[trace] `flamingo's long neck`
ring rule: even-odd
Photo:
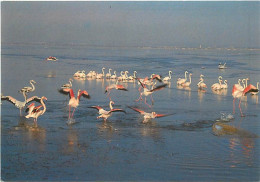
[[[217,79],[219,80],[219,84],[221,84],[222,80],[221,78]]]
[[[191,84],[191,75],[189,75],[190,82]]]
[[[112,110],[113,109],[112,102],[111,100],[109,106],[110,106],[110,110]]]
[[[102,70],[103,76],[105,75],[104,71],[104,67]]]
[[[42,97],[41,101],[40,101],[43,107],[42,114],[41,115],[45,113],[46,109],[46,106],[43,100],[43,99]]]
[[[247,80],[249,79],[245,79],[246,83],[245,82],[245,87],[247,87]]]
[[[128,77],[127,73],[128,73],[126,70],[124,77],[125,76],[127,79]]]
[[[111,69],[109,69],[109,73],[111,76]]]
[[[257,82],[257,89],[259,89],[259,82]]]
[[[136,78],[136,71],[134,71],[134,78]]]
[[[120,74],[123,78],[123,71],[121,71]]]
[[[185,70],[185,82],[187,79],[187,72]]]
[[[171,80],[171,71],[169,71],[169,77]]]
[[[28,101],[27,100],[27,94],[26,96],[25,91],[22,92],[25,100],[24,102]]]
[[[245,88],[245,84],[243,79],[242,81],[243,85],[243,88]]]
[[[239,78],[238,83],[241,87],[241,82],[240,84],[241,80]]]
[[[32,80],[30,83],[32,86],[32,91],[36,90],[35,89],[35,87],[33,83],[32,84]]]

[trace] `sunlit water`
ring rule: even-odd
[[[246,117],[241,118],[236,102],[236,114],[232,114],[233,99],[231,95],[232,85],[237,82],[238,78],[250,77],[250,83],[255,85],[260,77],[259,52],[242,50],[233,51],[221,50],[173,50],[130,48],[98,48],[79,46],[12,45],[2,45],[1,74],[1,87],[3,95],[10,95],[20,100],[24,100],[18,90],[23,87],[29,85],[29,80],[33,79],[37,82],[35,92],[28,95],[47,96],[46,104],[47,108],[46,113],[38,118],[38,128],[33,127],[33,120],[19,117],[19,110],[7,101],[2,101],[1,108],[1,134],[2,138],[1,155],[1,174],[3,180],[175,180],[186,180],[207,181],[211,180],[230,181],[259,181],[259,124],[259,109],[258,96],[249,95],[243,99],[241,106]],[[137,83],[122,83],[129,91],[125,92],[112,89],[111,98],[115,103],[114,108],[124,109],[126,113],[113,113],[106,123],[97,118],[97,110],[87,107],[97,105],[108,108],[109,100],[104,93],[105,87],[114,81],[102,80],[73,80],[73,87],[75,92],[79,89],[85,89],[91,95],[91,99],[82,98],[72,121],[68,121],[68,96],[63,95],[58,92],[59,87],[68,81],[77,70],[94,70],[100,72],[102,67],[116,70],[118,75],[122,71],[128,70],[131,76],[135,70],[140,78],[156,73],[167,77],[169,69],[173,71],[173,78],[168,87],[153,94],[154,104],[151,109],[143,103],[135,102],[139,95]],[[143,116],[127,107],[134,106],[149,112],[153,111],[163,114],[172,114],[168,116],[152,120],[146,124],[142,124]],[[189,89],[177,89],[176,84],[177,78],[184,77],[185,69],[192,73],[192,83]],[[219,75],[228,80],[229,87],[227,91],[213,93],[209,87],[216,82]],[[224,133],[219,134],[213,131],[224,129],[219,125],[214,125],[217,121],[233,127],[243,132]],[[200,74],[205,75],[205,82],[209,88],[205,92],[198,91],[197,86]],[[49,56],[56,56],[59,60],[55,62],[47,62],[43,60]],[[218,62],[227,62],[227,69],[223,70],[218,69]],[[151,104],[150,96],[146,100]]]

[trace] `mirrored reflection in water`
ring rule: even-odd
[[[56,70],[49,70],[46,75],[47,78],[55,78],[56,76]]]
[[[203,101],[204,96],[206,92],[206,90],[202,89],[198,89],[198,99],[200,103]]]
[[[258,104],[258,95],[251,95],[252,100],[257,104]]]

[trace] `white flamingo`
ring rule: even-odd
[[[110,68],[109,67],[109,71],[106,75],[106,78],[109,79],[111,78],[111,73],[112,69]]]
[[[96,75],[96,79],[103,79],[105,75],[104,70],[105,70],[104,66],[102,69],[102,73]]]
[[[25,92],[25,94],[30,93],[28,92],[33,92],[35,89],[34,83],[35,84],[37,83],[33,80],[30,80],[30,83],[32,87],[28,86],[23,88],[18,92],[22,92],[20,93]]]
[[[221,88],[223,89],[227,89],[228,88],[227,81],[228,80],[224,80],[224,84],[221,84]]]
[[[114,71],[114,74],[109,78],[112,79],[117,79],[116,71]]]
[[[190,73],[189,76],[189,81],[187,81],[181,84],[181,86],[185,87],[189,87],[191,83],[191,79],[192,73]]]
[[[211,86],[212,89],[214,90],[218,90],[222,89],[221,86],[222,80],[222,76],[220,76],[218,77],[219,83],[216,83]]]
[[[177,85],[181,85],[181,84],[186,82],[187,78],[187,75],[188,71],[185,71],[185,78],[178,78],[177,83]]]
[[[172,79],[171,78],[172,71],[169,71],[169,76],[165,76],[167,77],[163,78],[163,82],[168,82]]]

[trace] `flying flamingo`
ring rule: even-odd
[[[165,76],[167,77],[163,78],[163,82],[168,82],[172,79],[171,78],[172,71],[169,71],[169,76]]]
[[[74,113],[76,108],[77,108],[79,104],[80,98],[82,96],[89,99],[90,97],[90,96],[86,90],[81,91],[79,88],[78,93],[78,95],[76,99],[73,91],[73,89],[65,88],[67,89],[63,89],[59,91],[64,94],[69,94],[70,98],[69,102],[68,106],[69,104],[69,119],[72,118],[73,118]],[[72,114],[70,114],[71,110],[71,107],[75,108],[74,109]]]
[[[187,81],[181,84],[181,86],[185,87],[189,87],[191,83],[191,79],[192,73],[190,73],[189,76],[189,81]]]
[[[113,112],[122,112],[127,113],[122,109],[113,109],[112,103],[113,105],[114,103],[111,99],[109,106],[110,106],[110,110],[108,111],[104,110],[102,107],[98,106],[92,106],[89,108],[94,108],[98,110],[100,115],[100,116],[97,117],[97,119],[101,118],[105,119],[103,120],[105,121],[111,116]]]
[[[187,78],[187,75],[188,71],[185,71],[185,78],[178,78],[177,83],[177,85],[181,85],[181,84],[186,82]]]
[[[19,109],[20,109],[20,117],[22,114],[21,112],[22,110],[26,105],[28,103],[29,103],[33,101],[35,101],[39,102],[40,100],[41,99],[37,96],[34,96],[27,99],[27,97],[25,91],[22,92],[25,100],[23,101],[19,101],[14,98],[11,96],[1,96],[1,100],[6,100],[13,104]]]
[[[220,90],[221,89],[222,77],[223,76],[220,76],[218,77],[219,83],[216,83],[211,86],[212,89],[215,90]]]
[[[35,89],[34,83],[35,84],[37,83],[33,80],[30,80],[30,83],[32,87],[29,86],[27,87],[22,88],[19,92],[22,92],[20,93],[25,92],[25,94],[30,93],[28,92],[33,92]]]
[[[201,74],[200,76],[200,80],[198,84],[197,85],[199,89],[202,89],[207,88],[206,83],[205,85],[204,80],[203,77],[205,76]]]
[[[243,115],[240,105],[241,103],[241,99],[243,95],[244,97],[247,93],[251,92],[255,92],[259,90],[254,86],[250,84],[246,87],[245,88],[240,86],[239,84],[235,84],[234,86],[233,84],[232,95],[234,99],[233,100],[233,115],[235,112],[235,100],[236,98],[240,98],[239,104],[240,114],[241,112],[241,117],[243,117],[246,115]]]
[[[106,87],[105,92],[106,94],[108,91],[107,97],[108,95],[111,101],[110,93],[112,89],[120,90],[127,91],[129,91],[122,85],[118,84],[118,79],[117,82],[114,84],[112,84]]]
[[[143,119],[142,123],[146,123],[151,119],[162,117],[169,116],[169,114],[165,115],[167,114],[159,114],[155,112],[148,113],[144,111],[137,108],[131,107],[128,108],[134,109],[133,110],[138,112],[142,115],[144,115],[144,121]]]
[[[72,83],[73,81],[70,77],[69,82],[70,83],[67,83],[61,86],[61,89],[70,88],[72,88]]]
[[[47,100],[48,99],[44,96],[42,98],[41,96],[40,102],[42,104],[36,107],[35,106],[33,102],[32,104],[28,106],[27,110],[28,112],[29,110],[28,115],[24,116],[27,118],[31,118],[30,117],[34,118],[34,122],[37,128],[37,121],[38,117],[44,114],[46,110],[46,106],[44,102],[43,101],[43,100]],[[40,110],[41,107],[43,107],[43,110]]]
[[[152,107],[148,104],[147,104],[146,99],[147,96],[150,95],[151,95],[152,103],[153,103],[152,93],[155,91],[156,91],[160,90],[164,88],[169,84],[164,84],[154,88],[155,89],[150,90],[144,85],[146,84],[143,84],[138,78],[138,80],[143,88],[144,89],[143,92],[141,92],[139,97],[136,101],[142,100],[142,95],[146,96],[145,97],[145,104],[147,105],[150,107]]]

